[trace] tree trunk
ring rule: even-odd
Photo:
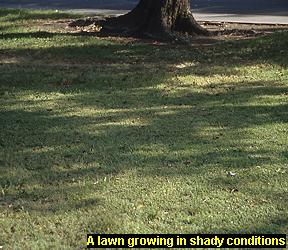
[[[102,32],[115,33],[120,33],[124,35],[128,35],[144,37],[166,37],[176,33],[185,33],[191,35],[207,35],[210,33],[198,24],[191,13],[189,0],[141,0],[132,11],[125,15],[117,17],[109,18],[101,23],[102,28]]]

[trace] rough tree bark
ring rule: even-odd
[[[189,0],[140,0],[137,6],[130,12],[124,15],[117,17],[109,18],[101,22],[102,32],[123,34],[124,35],[128,35],[144,37],[167,37],[172,35],[170,34],[181,33],[185,33],[191,35],[207,35],[210,33],[198,24],[191,13]]]

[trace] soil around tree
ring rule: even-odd
[[[208,36],[201,36],[189,37],[186,44],[195,47],[202,47],[211,46],[226,41],[231,41],[247,39],[254,39],[258,37],[268,35],[274,32],[288,31],[288,25],[278,25],[256,24],[229,23],[223,22],[199,22],[199,24],[209,31],[212,35]],[[120,34],[118,35],[110,35],[101,33],[101,27],[96,24],[95,20],[103,19],[103,16],[94,16],[81,19],[73,20],[62,19],[62,20],[37,21],[37,27],[40,32],[46,32],[50,34],[61,33],[61,34],[94,36],[101,39],[116,41],[126,43],[139,43],[166,44],[166,41],[160,42],[154,39],[147,39],[124,36]]]
[[[209,31],[209,36],[204,35],[192,36],[186,36],[181,33],[181,39],[195,46],[204,46],[214,44],[223,41],[249,39],[273,33],[274,32],[285,30],[288,30],[288,25],[262,24],[245,24],[241,23],[213,22],[198,22],[205,30]],[[112,38],[116,39],[133,40],[135,41],[139,39],[143,41],[143,37],[133,37],[125,35],[125,34],[101,32],[101,22],[106,19],[100,16],[94,17],[88,17],[83,19],[73,20],[67,23],[66,31],[73,32],[87,33],[89,35],[94,35],[100,37]],[[156,39],[150,39],[146,37],[146,42],[151,41],[158,40]]]

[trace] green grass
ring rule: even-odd
[[[129,43],[124,40],[107,39],[61,32],[55,33],[41,31],[37,26],[37,20],[72,18],[63,13],[31,11],[2,10],[0,17],[0,242],[6,249],[69,249],[84,246],[87,232],[129,233],[287,233],[288,108],[288,32],[281,32],[251,40],[220,43],[207,48],[194,48],[187,46],[165,45],[153,45],[145,43]],[[235,177],[227,176],[229,171],[237,173]]]

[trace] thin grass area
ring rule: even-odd
[[[281,32],[249,40],[225,42],[202,48],[187,46],[153,44],[88,36],[84,34],[43,32],[36,25],[39,19],[54,19],[72,18],[61,13],[32,11],[0,10],[0,97],[0,244],[7,249],[69,249],[85,246],[86,234],[90,232],[109,233],[287,233],[287,188],[288,154],[287,149],[288,127],[288,32]]]

